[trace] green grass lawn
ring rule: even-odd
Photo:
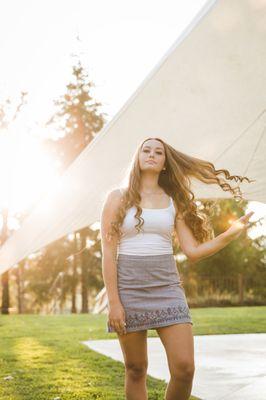
[[[91,350],[79,342],[91,339],[106,339],[117,338],[116,333],[106,333],[106,325],[107,315],[83,315],[74,315],[45,316],[37,315],[0,315],[0,400],[52,400],[58,397],[62,400],[83,400],[93,399],[120,400],[124,399],[124,365],[119,362]],[[213,334],[266,332],[266,321],[265,317],[266,307],[230,307],[225,308],[211,308],[191,309],[191,313],[194,324],[193,329],[194,335]],[[149,400],[162,400],[166,385],[164,381],[155,379],[148,376],[147,383],[149,395]],[[157,336],[157,331],[148,330],[149,337]],[[13,376],[12,380],[3,380],[8,375]]]

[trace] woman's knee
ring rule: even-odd
[[[140,379],[146,376],[147,374],[148,365],[148,361],[134,362],[127,361],[126,363],[125,361],[125,366],[126,372],[130,378],[135,379]]]
[[[190,381],[193,379],[194,374],[195,370],[195,366],[194,361],[188,360],[179,360],[179,361],[173,364],[170,369],[170,374],[172,379],[176,379]]]

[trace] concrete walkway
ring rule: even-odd
[[[226,335],[210,335],[194,336],[195,364],[195,373],[193,383],[192,394],[203,400],[266,400],[266,334],[230,334]],[[165,351],[158,336],[154,338],[148,338],[148,355],[149,359],[148,374],[156,378],[164,379],[167,383],[170,379]],[[91,340],[82,342],[90,348],[100,353],[119,361],[123,362],[123,357],[118,339],[107,340]]]

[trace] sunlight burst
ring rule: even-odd
[[[0,206],[8,207],[10,213],[16,213],[24,211],[33,205],[47,189],[53,186],[58,177],[56,166],[57,161],[47,154],[43,148],[40,139],[26,133],[8,131],[0,134]]]

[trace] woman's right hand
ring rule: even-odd
[[[125,311],[121,303],[117,303],[110,305],[108,305],[108,322],[109,326],[113,327],[117,333],[122,334],[126,333]]]

